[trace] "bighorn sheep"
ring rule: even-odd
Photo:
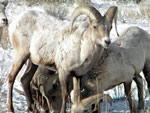
[[[42,67],[40,66],[37,70],[32,80],[30,85],[32,94],[32,98],[33,98],[35,104],[39,105],[41,107],[40,111],[42,109],[46,111],[46,110],[50,109],[48,110],[53,113],[53,112],[57,113],[55,112],[60,112],[62,99],[61,96],[61,90],[59,81],[58,77],[58,73],[57,75],[56,72],[46,69],[48,68]]]
[[[12,101],[12,90],[15,78],[25,62],[30,58],[32,62],[32,66],[26,71],[21,80],[24,90],[29,108],[32,112],[33,105],[33,101],[31,95],[31,91],[29,90],[30,86],[30,82],[38,66],[41,65],[45,66],[50,69],[52,68],[56,68],[59,74],[59,78],[61,86],[62,96],[62,106],[61,113],[64,113],[65,111],[66,100],[68,91],[67,90],[67,85],[69,76],[72,72],[76,74],[76,76],[84,75],[89,69],[93,67],[100,58],[105,46],[107,48],[110,43],[110,39],[109,35],[112,27],[112,22],[117,12],[117,7],[114,6],[109,8],[105,15],[103,17],[93,6],[84,5],[79,7],[74,10],[71,21],[73,24],[77,17],[84,14],[88,16],[90,20],[88,26],[82,26],[71,29],[70,33],[70,29],[66,30],[58,29],[55,33],[53,28],[56,28],[55,20],[52,20],[51,17],[44,13],[34,10],[30,10],[25,12],[17,21],[12,23],[9,27],[9,37],[11,41],[12,45],[14,49],[14,61],[11,72],[8,76],[8,111],[10,112],[14,111]],[[47,18],[41,18],[45,16]]]

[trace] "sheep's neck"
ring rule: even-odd
[[[80,50],[81,48],[80,55],[80,66],[74,69],[77,74],[77,75],[81,75],[86,74],[89,69],[90,69],[94,66],[96,66],[102,55],[104,49],[103,47],[96,44],[91,40],[89,39],[83,39],[82,43],[81,41],[81,46]]]

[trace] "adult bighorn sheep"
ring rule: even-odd
[[[61,113],[65,112],[66,101],[68,93],[67,88],[68,79],[70,74],[73,73],[77,76],[85,75],[89,69],[93,67],[100,58],[105,46],[106,48],[110,43],[110,38],[109,36],[112,25],[113,19],[115,18],[117,11],[117,7],[111,6],[103,17],[94,7],[86,5],[82,5],[84,6],[80,6],[74,10],[71,20],[71,24],[72,26],[77,17],[81,15],[87,15],[89,18],[89,24],[86,26],[79,26],[71,28],[71,33],[70,28],[66,28],[62,30],[61,28],[54,32],[54,29],[58,26],[55,22],[56,20],[51,19],[51,17],[46,14],[39,11],[34,10],[30,10],[23,13],[17,21],[13,22],[9,27],[9,34],[10,40],[14,49],[14,62],[11,71],[8,76],[8,112],[14,112],[12,100],[12,90],[15,78],[22,67],[27,60],[27,59],[31,59],[32,65],[25,73],[21,79],[24,90],[29,108],[32,112],[33,105],[33,101],[31,95],[30,86],[30,82],[39,64],[40,65],[45,66],[50,69],[52,68],[57,70],[59,74],[59,78],[61,86],[62,96],[62,106]],[[45,16],[47,18],[41,18]]]

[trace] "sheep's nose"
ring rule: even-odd
[[[108,46],[111,42],[110,40],[105,40],[105,42]]]
[[[8,19],[4,18],[2,19],[7,25],[8,23]]]

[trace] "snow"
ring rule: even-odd
[[[93,2],[89,4],[95,7],[100,11],[102,15],[105,13],[109,6],[114,5],[118,6],[118,7],[120,11],[118,14],[118,18],[117,25],[119,33],[120,34],[122,34],[124,30],[130,26],[138,26],[142,28],[150,33],[150,22],[148,18],[149,17],[143,17],[140,8],[142,6],[132,3],[132,2],[128,4],[120,3],[115,2],[117,1],[111,1],[91,0]],[[1,48],[0,49],[0,81],[1,79],[3,83],[0,89],[0,113],[3,113],[7,111],[7,76],[9,73],[12,65],[13,59],[13,52],[11,47],[9,45],[9,48],[5,50]],[[101,103],[103,113],[109,113],[107,112],[116,113],[123,113],[123,112],[127,113],[129,112],[129,108],[127,100],[125,98],[124,89],[122,85],[121,86],[117,86],[116,88],[111,90],[105,91],[105,93],[110,95],[114,100],[112,106],[111,106],[106,102]],[[9,20],[9,24],[17,18],[17,14],[18,15],[25,10],[31,8],[27,3],[22,2],[16,3],[18,2],[11,1],[7,7],[6,11]],[[16,112],[22,112],[26,110],[27,108],[27,104],[24,96],[19,95],[14,89],[13,91],[13,95],[14,107]],[[77,7],[77,4],[71,5],[67,5],[65,4],[61,6],[65,8],[67,7],[68,11],[68,12],[65,17],[65,24],[69,19],[70,15],[74,8]],[[23,91],[22,86],[21,88],[20,78],[24,70],[24,67],[23,69],[16,81],[14,87],[18,89]],[[128,8],[132,9],[133,12],[133,10],[138,14],[136,15],[140,15],[136,20],[132,19],[128,14],[129,9]],[[117,39],[116,33],[114,27],[111,32],[111,38],[113,42]],[[148,93],[146,85],[145,85],[144,89],[146,93],[145,92],[144,96],[148,102],[149,99],[149,93]],[[133,90],[132,94],[133,93],[135,100],[137,100],[137,90]],[[133,81],[132,88],[133,89],[137,88],[136,87],[135,83]],[[149,0],[146,1],[148,2],[145,1],[141,4],[150,4]],[[36,8],[43,9],[43,6],[33,6]],[[146,106],[150,105],[150,103],[147,102]],[[45,7],[49,7],[46,4],[45,5]],[[141,75],[143,76],[142,72]],[[144,84],[146,84],[145,81]]]

